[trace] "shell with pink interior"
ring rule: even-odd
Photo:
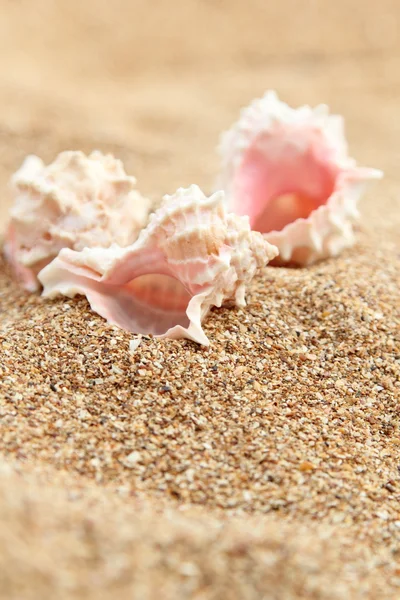
[[[45,297],[54,297],[61,294],[71,297],[81,293],[86,296],[92,308],[109,322],[131,332],[150,334],[162,337],[179,338],[185,337],[208,346],[209,341],[201,325],[213,305],[219,307],[230,299],[239,306],[245,306],[245,290],[258,269],[264,266],[277,255],[277,249],[259,234],[250,230],[248,218],[226,213],[223,191],[207,197],[194,185],[187,189],[180,189],[172,196],[166,196],[160,207],[150,218],[148,226],[143,230],[134,244],[126,248],[114,245],[107,249],[86,248],[79,253],[65,248],[39,275]]]
[[[360,168],[348,154],[342,116],[330,115],[326,106],[292,108],[279,100],[275,92],[267,92],[263,98],[255,100],[241,112],[240,120],[221,137],[220,151],[222,158],[222,167],[217,189],[225,189],[229,209],[240,215],[249,215],[251,228],[264,234],[267,240],[279,248],[279,262],[306,265],[321,259],[336,255],[354,243],[353,225],[359,216],[357,205],[367,182],[381,177],[382,173],[376,169]]]

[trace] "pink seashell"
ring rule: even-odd
[[[135,190],[135,178],[127,176],[121,162],[112,156],[94,152],[87,157],[81,151],[62,152],[49,166],[45,166],[41,159],[35,156],[28,156],[11,180],[15,195],[14,205],[9,213],[11,217],[6,239],[5,254],[25,288],[32,292],[39,288],[37,273],[56,256],[62,248],[67,247],[79,250],[87,246],[109,247],[114,241],[125,247],[136,239],[139,231],[147,221],[150,203]]]
[[[257,270],[277,255],[277,249],[266,241],[260,233],[250,231],[248,218],[225,213],[224,192],[218,192],[207,198],[198,187],[194,185],[187,189],[180,189],[172,196],[166,196],[158,211],[151,216],[149,223],[134,244],[126,248],[114,245],[107,249],[86,248],[79,253],[65,248],[54,261],[40,272],[39,278],[44,288],[44,297],[54,297],[60,294],[72,297],[78,294],[86,295],[93,309],[108,321],[128,331],[178,339],[184,337],[205,345],[209,344],[201,324],[212,306],[221,306],[226,300],[234,300],[238,306],[245,306],[245,289]]]
[[[240,119],[221,139],[220,149],[223,165],[218,187],[225,190],[229,208],[240,215],[249,214],[252,229],[263,233],[268,241],[279,248],[279,262],[306,265],[327,257],[335,256],[354,243],[353,223],[358,217],[357,203],[367,181],[371,179],[378,179],[383,175],[379,170],[357,167],[355,161],[348,156],[342,116],[330,115],[327,106],[321,105],[313,109],[308,106],[293,109],[279,100],[275,92],[267,92],[263,98],[254,101],[242,111]]]

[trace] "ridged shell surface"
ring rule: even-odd
[[[229,209],[240,215],[249,215],[251,227],[264,234],[267,240],[279,248],[279,259],[275,262],[307,265],[321,259],[336,255],[354,243],[353,226],[359,215],[357,205],[366,183],[370,180],[380,178],[383,174],[376,169],[360,168],[348,154],[342,116],[330,115],[328,109],[324,104],[314,108],[305,105],[295,110],[279,100],[275,92],[267,92],[263,98],[255,100],[242,111],[239,121],[221,137],[220,152],[222,159],[222,169],[216,188],[225,190]]]
[[[110,322],[132,332],[151,334],[162,337],[178,338],[185,337],[205,345],[209,342],[202,328],[202,322],[212,306],[220,306],[230,299],[240,306],[244,306],[246,288],[258,269],[264,266],[277,255],[277,249],[259,234],[250,230],[248,218],[226,213],[223,192],[218,192],[207,198],[198,187],[194,185],[187,189],[180,189],[172,196],[166,196],[158,210],[151,216],[147,227],[142,231],[134,244],[126,248],[114,245],[107,249],[87,248],[80,252],[64,249],[55,260],[39,274],[44,297],[54,297],[61,294],[71,297],[81,293],[87,297],[93,309]]]
[[[87,156],[77,150],[60,153],[53,163],[47,166],[36,156],[28,156],[11,181],[14,197],[6,240],[5,252],[26,289],[33,291],[39,288],[37,273],[56,256],[61,249],[66,247],[80,250],[87,246],[109,247],[114,241],[122,246],[131,244],[147,221],[150,203],[135,190],[136,180],[125,173],[122,163],[111,155],[105,155],[96,151]]]

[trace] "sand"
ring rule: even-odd
[[[20,290],[3,261],[0,267],[0,596],[8,599],[95,598],[197,600],[398,598],[400,593],[400,212],[398,88],[400,83],[399,8],[396,1],[379,3],[342,0],[334,3],[266,2],[159,2],[153,9],[148,2],[42,2],[1,2],[0,184],[3,190],[0,207],[3,230],[10,202],[6,182],[28,152],[50,160],[62,149],[113,151],[138,178],[139,188],[156,201],[163,194],[195,181],[209,192],[219,167],[215,149],[219,133],[231,124],[242,105],[272,86],[291,104],[326,102],[346,117],[351,152],[362,163],[384,169],[386,176],[364,198],[356,246],[339,257],[305,269],[266,268],[253,282],[246,309],[214,309],[205,327],[212,346],[206,349],[187,341],[158,341],[143,336],[136,351],[129,351],[130,335],[106,324],[82,299],[45,302]]]

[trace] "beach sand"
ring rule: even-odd
[[[400,123],[400,9],[397,0],[316,2],[217,1],[101,2],[0,1],[0,33],[0,143],[1,227],[4,232],[11,199],[6,184],[27,153],[36,153],[48,162],[64,149],[112,151],[138,179],[138,188],[156,201],[179,186],[196,183],[209,193],[219,168],[216,150],[219,133],[236,120],[240,107],[272,87],[291,105],[326,103],[345,116],[351,153],[360,163],[385,170],[385,179],[371,187],[360,206],[362,216],[355,247],[339,257],[305,269],[265,268],[251,284],[246,309],[213,309],[204,327],[212,345],[206,349],[188,341],[155,340],[144,336],[135,352],[129,352],[131,335],[108,325],[90,309],[85,299],[44,301],[21,290],[3,260],[0,264],[0,597],[11,600],[63,598],[195,600],[394,599],[400,596]]]

